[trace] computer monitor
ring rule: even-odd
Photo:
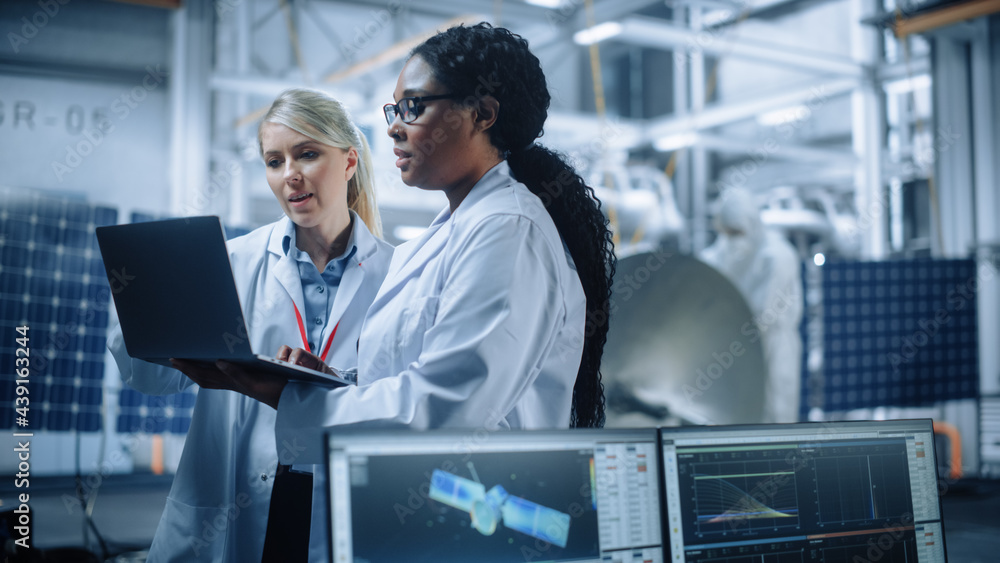
[[[660,428],[666,502],[665,535],[672,562],[753,563],[829,562],[934,563],[946,561],[932,424],[931,420],[905,420],[901,421],[847,422],[739,426]]]
[[[658,563],[666,562],[662,543],[659,444],[655,428],[636,430],[487,431],[338,431],[327,436],[329,512],[331,560],[337,563],[428,562],[494,563],[537,561],[575,562]]]

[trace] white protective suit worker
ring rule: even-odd
[[[723,192],[715,221],[718,239],[701,253],[701,258],[724,274],[740,291],[750,308],[759,329],[768,374],[765,392],[764,422],[794,422],[799,420],[801,381],[802,345],[799,329],[803,306],[800,261],[794,248],[781,234],[764,228],[760,218],[760,211],[751,193],[737,187]]]
[[[386,274],[393,248],[373,234],[381,226],[375,204],[369,148],[361,132],[354,126],[340,102],[312,90],[288,90],[277,98],[260,125],[259,138],[268,183],[286,216],[227,243],[234,278],[247,325],[251,348],[259,353],[274,354],[284,345],[293,344],[326,353],[326,362],[347,368],[357,366],[357,345],[365,316]],[[298,519],[276,510],[275,524],[309,521],[308,531],[299,528],[295,554],[325,553],[326,524],[322,470],[301,459],[303,448],[299,439],[275,440],[276,410],[241,393],[200,385],[181,459],[149,555],[149,562],[259,562],[265,554],[265,539],[286,555],[267,558],[288,561],[287,533],[271,529],[268,520],[278,463],[300,471],[313,471],[311,513],[305,487]],[[177,370],[128,357],[119,327],[111,333],[108,345],[115,358],[124,383],[144,393],[157,395],[175,393],[193,385],[192,380]],[[307,409],[310,405],[292,405],[299,397],[289,397],[286,404],[291,410]]]

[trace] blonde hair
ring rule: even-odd
[[[373,234],[378,237],[382,236],[381,220],[376,200],[370,148],[364,135],[353,122],[347,110],[342,103],[324,93],[308,89],[290,89],[281,93],[274,101],[262,120],[258,130],[258,150],[263,154],[261,134],[264,123],[274,123],[283,125],[322,144],[345,150],[354,147],[358,153],[358,163],[354,174],[348,183],[347,204],[362,220]]]

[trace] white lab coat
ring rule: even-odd
[[[358,386],[315,393],[308,385],[293,383],[286,386],[278,406],[277,441],[297,440],[308,448],[301,453],[303,462],[322,463],[321,435],[325,427],[368,426],[424,429],[445,427],[490,430],[512,428],[566,428],[569,424],[572,393],[582,354],[587,302],[577,272],[552,220],[538,198],[511,177],[507,163],[503,161],[484,175],[453,214],[445,208],[422,236],[397,247],[387,277],[367,315],[360,339]],[[318,424],[314,413],[325,413]]]
[[[302,465],[297,456],[301,450],[295,439],[275,442],[275,411],[270,407],[236,392],[203,389],[199,391],[183,452],[150,553],[149,562],[229,561],[242,563],[261,560],[273,478],[278,463]],[[230,258],[253,349],[260,354],[275,354],[281,345],[302,346],[292,303],[305,310],[302,286],[295,261],[282,253],[282,239],[289,221],[287,217],[228,242]],[[346,268],[337,291],[322,340],[340,321],[328,359],[333,365],[356,366],[358,340],[364,316],[386,273],[393,247],[373,236],[361,220],[354,214],[354,240],[358,250]],[[167,394],[180,391],[194,383],[176,370],[130,358],[126,354],[120,328],[116,327],[108,342],[126,384],[146,394]],[[312,551],[325,554],[325,509],[322,479],[314,482]]]
[[[803,309],[802,285],[800,271],[801,263],[796,250],[781,234],[764,228],[757,205],[748,191],[739,188],[726,192],[716,223],[722,231],[714,244],[702,251],[701,258],[727,276],[740,291],[751,310],[761,333],[761,342],[768,371],[765,393],[763,422],[795,422],[799,420],[801,383],[802,343],[799,330]],[[736,237],[724,234],[726,229],[739,231],[745,234]]]

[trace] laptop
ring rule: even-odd
[[[866,561],[927,563],[947,561],[931,419],[890,421],[660,428],[665,496],[665,539],[673,561],[694,562],[744,561],[791,562],[855,562]]]
[[[170,357],[209,363],[222,360],[295,380],[331,386],[349,385],[348,380],[253,352],[232,271],[222,226],[218,217],[210,216],[111,226],[97,227],[96,233],[123,334],[126,350],[131,357],[168,366]]]
[[[328,515],[331,561],[341,563],[430,562],[439,563],[552,561],[569,562],[662,563],[666,561],[662,540],[660,482],[656,428],[635,430],[485,431],[409,431],[369,430],[333,431],[326,438]]]

